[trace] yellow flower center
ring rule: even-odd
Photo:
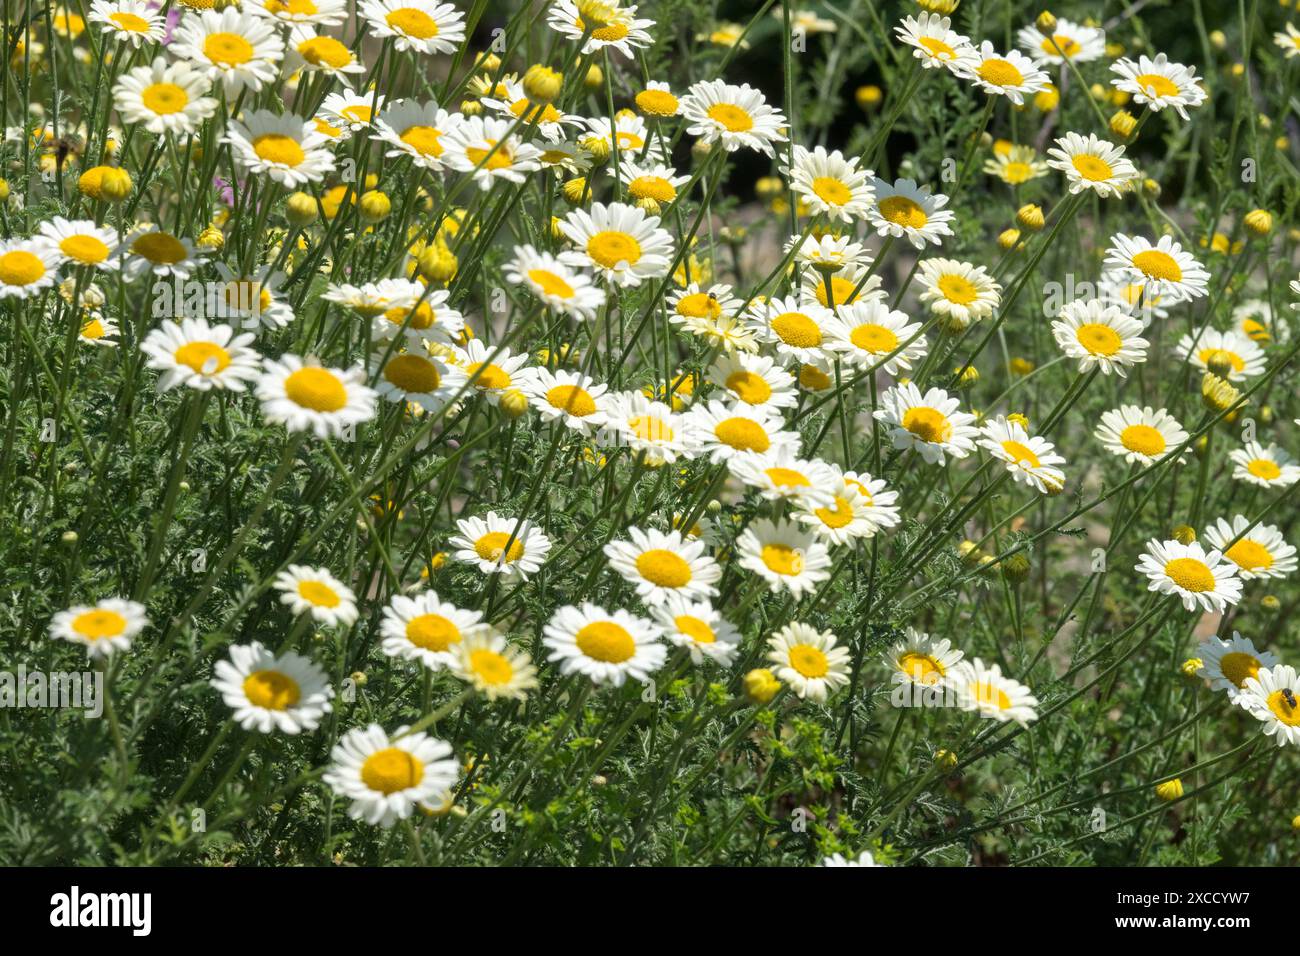
[[[591,37],[601,42],[610,43],[616,42],[625,38],[629,35],[630,31],[627,25],[618,22],[597,28],[591,32]]]
[[[548,270],[537,268],[528,271],[527,277],[540,288],[545,295],[566,299],[572,298],[576,293],[574,288],[563,278],[555,273]]]
[[[1081,45],[1071,37],[1061,34],[1056,34],[1050,38],[1044,38],[1041,44],[1041,49],[1046,53],[1054,55],[1058,53],[1067,59],[1072,58],[1081,50]]]
[[[1243,688],[1246,678],[1257,677],[1260,669],[1260,661],[1252,655],[1242,652],[1234,651],[1226,654],[1220,659],[1220,669],[1224,677],[1230,681],[1239,688]]]
[[[801,550],[784,544],[774,543],[762,545],[760,555],[761,559],[766,567],[775,573],[786,576],[796,576],[803,572],[804,566],[804,556]]]
[[[748,131],[754,127],[753,119],[747,111],[737,105],[725,103],[711,105],[707,110],[707,116],[730,132],[737,133]]]
[[[1016,464],[1027,465],[1032,468],[1038,468],[1041,463],[1039,458],[1032,450],[1022,443],[1012,440],[1005,440],[1001,444],[1004,451]]]
[[[212,342],[197,341],[184,344],[174,352],[174,358],[177,363],[188,367],[197,374],[210,375],[223,371],[230,363],[230,354],[224,347]]]
[[[629,193],[637,199],[650,198],[662,203],[672,202],[676,197],[676,190],[668,180],[658,176],[646,175],[632,180],[628,186]]]
[[[643,578],[660,587],[675,588],[683,587],[692,580],[692,573],[689,564],[677,554],[665,549],[652,549],[642,553],[636,560],[637,571]]]
[[[621,263],[634,265],[641,259],[641,247],[635,238],[627,233],[619,231],[602,231],[593,235],[587,242],[587,253],[595,262],[608,269],[613,269]]]
[[[1034,169],[1031,164],[1019,161],[1008,161],[1001,167],[1002,177],[1005,182],[1012,184],[1023,184],[1033,178]]]
[[[301,696],[300,687],[294,679],[278,671],[268,670],[259,670],[250,674],[243,682],[243,689],[250,703],[256,707],[272,710],[283,711],[296,704]]]
[[[422,10],[410,7],[402,7],[387,14],[386,21],[393,29],[410,37],[423,40],[435,37],[439,34],[439,29],[435,20]]]
[[[46,273],[46,268],[41,258],[24,250],[14,250],[0,256],[0,282],[13,286],[25,286],[39,281]]]
[[[527,117],[530,122],[539,123],[557,123],[563,119],[563,114],[549,104],[539,104],[535,104],[525,97],[514,101],[509,106],[510,112],[517,118]]]
[[[149,22],[143,18],[129,12],[116,12],[109,15],[109,19],[123,31],[130,32],[147,33],[149,29]]]
[[[775,487],[810,487],[811,483],[806,476],[796,470],[782,467],[765,468],[765,474]]]
[[[897,662],[900,670],[916,683],[927,685],[932,685],[936,683],[945,675],[946,671],[940,662],[931,656],[916,651],[906,651],[899,657]]]
[[[928,217],[920,205],[908,197],[895,195],[887,197],[879,203],[880,214],[888,221],[908,229],[921,229],[928,223]]]
[[[454,644],[460,643],[462,637],[459,629],[450,619],[438,614],[428,613],[414,617],[407,623],[405,631],[407,639],[417,647],[435,652],[445,652]]]
[[[307,366],[293,372],[286,378],[284,387],[287,397],[297,405],[319,412],[334,412],[343,408],[347,402],[347,393],[341,381],[331,372],[321,367]]]
[[[1269,459],[1257,458],[1250,461],[1246,466],[1249,473],[1254,476],[1266,480],[1275,480],[1280,477],[1281,471],[1277,463]]]
[[[1165,252],[1155,249],[1149,249],[1138,253],[1132,257],[1133,266],[1150,278],[1176,282],[1182,281],[1183,273],[1176,260]]]
[[[722,307],[718,300],[707,293],[700,292],[687,295],[680,299],[675,306],[675,310],[679,315],[696,318],[718,318],[722,313]]]
[[[824,176],[815,178],[812,182],[813,192],[828,205],[837,206],[843,206],[851,200],[852,196],[851,190],[835,177]]]
[[[891,352],[899,346],[898,336],[891,330],[879,324],[871,323],[866,323],[852,329],[849,338],[853,345],[864,351],[875,354],[882,354]]]
[[[814,679],[826,676],[829,671],[828,661],[825,654],[818,648],[807,644],[799,644],[790,648],[788,653],[790,666],[801,675],[806,678]]]
[[[354,104],[343,108],[339,114],[355,123],[362,124],[367,124],[371,122],[373,112],[370,106],[361,104]],[[347,187],[337,187],[345,189]]]
[[[1102,323],[1087,323],[1080,326],[1076,333],[1077,341],[1085,350],[1094,355],[1113,356],[1121,350],[1123,344],[1121,336],[1111,327]]]
[[[740,417],[732,417],[720,421],[714,430],[716,438],[724,444],[741,451],[766,452],[770,446],[770,439],[765,429],[757,422],[751,419]]]
[[[1169,97],[1178,96],[1180,91],[1177,85],[1165,76],[1149,73],[1140,75],[1135,78],[1137,84],[1145,91],[1159,97]]]
[[[799,384],[805,388],[815,391],[821,391],[830,387],[832,383],[830,376],[815,365],[805,364],[800,367],[799,378]]]
[[[1023,76],[1021,72],[1014,64],[1007,60],[999,58],[991,58],[984,61],[978,68],[977,73],[981,79],[990,85],[1004,88],[1019,86],[1023,81]]]
[[[971,690],[980,706],[993,706],[1000,710],[1009,709],[1012,705],[1011,700],[1005,692],[991,682],[971,684]]]
[[[478,375],[474,382],[477,388],[488,390],[497,390],[507,388],[512,382],[511,376],[497,364],[473,363],[467,369],[467,374],[471,376]]]
[[[944,60],[950,60],[956,57],[956,51],[947,43],[934,37],[925,36],[918,38],[918,42],[929,54],[933,58]]]
[[[404,392],[423,394],[431,393],[437,390],[441,383],[441,376],[433,362],[420,356],[409,354],[402,354],[391,359],[384,368],[384,378]]]
[[[727,377],[725,387],[735,394],[740,400],[752,405],[759,405],[769,400],[772,394],[771,386],[758,374],[745,370],[738,370]]]
[[[659,116],[671,116],[676,113],[679,105],[676,97],[667,91],[659,90],[644,90],[636,95],[635,100],[637,105],[643,112]]]
[[[1240,356],[1233,352],[1222,349],[1202,349],[1198,356],[1204,365],[1211,367],[1231,367],[1234,371],[1241,372],[1245,367],[1245,362]]]
[[[1289,701],[1286,695],[1279,689],[1271,694],[1268,699],[1268,705],[1273,714],[1277,717],[1279,721],[1289,727],[1300,726],[1300,706],[1293,705],[1291,701],[1295,700],[1296,695],[1293,693]]]
[[[204,41],[203,50],[208,59],[218,65],[230,67],[248,63],[254,57],[254,48],[248,41],[238,34],[226,32],[220,32],[209,35]]]
[[[677,615],[674,619],[675,626],[681,633],[685,634],[697,643],[710,644],[716,642],[716,635],[713,629],[704,621],[697,617],[690,615]]]
[[[437,158],[443,154],[444,148],[440,141],[442,132],[432,127],[420,125],[413,125],[400,134],[401,141],[412,148],[419,155]]]
[[[332,587],[322,582],[311,580],[299,581],[298,590],[299,595],[314,606],[333,608],[339,606],[342,600]]]
[[[1128,450],[1151,457],[1158,455],[1164,452],[1167,446],[1166,440],[1156,428],[1143,424],[1135,424],[1126,427],[1120,434],[1121,443]]]
[[[1170,560],[1165,567],[1165,573],[1173,582],[1185,590],[1198,593],[1214,590],[1216,582],[1213,572],[1204,562],[1194,558],[1183,557]]]
[[[560,385],[550,388],[546,394],[546,399],[549,404],[575,417],[586,417],[596,412],[597,408],[595,401],[589,393],[581,387],[572,385]]]
[[[131,252],[144,258],[155,264],[173,264],[184,261],[187,257],[187,252],[183,243],[172,235],[164,232],[150,232],[136,238],[131,245]]]
[[[102,338],[106,333],[103,325],[98,319],[94,319],[84,325],[79,334],[84,338],[91,340],[96,340]]]
[[[60,251],[69,258],[84,264],[97,264],[106,260],[110,252],[108,246],[94,235],[72,235],[59,242]]]
[[[621,626],[611,621],[597,621],[586,625],[577,632],[575,640],[580,651],[588,657],[606,663],[620,663],[633,657],[636,651],[636,644],[631,634]]]
[[[514,668],[506,657],[494,651],[480,648],[472,651],[469,656],[469,667],[486,684],[496,686],[502,686],[510,683],[514,676]]]
[[[493,531],[483,535],[475,542],[474,549],[480,559],[491,562],[499,562],[504,554],[506,563],[514,563],[524,556],[524,546],[517,536],[511,544],[507,553],[506,544],[510,536],[507,532]]]
[[[295,168],[305,160],[305,154],[299,143],[290,136],[272,133],[259,136],[252,141],[253,150],[258,157],[266,161]]]
[[[71,623],[71,629],[82,637],[92,640],[118,636],[124,633],[127,627],[127,619],[116,611],[96,608],[79,614]]]
[[[673,440],[675,434],[673,428],[659,417],[649,415],[632,417],[627,421],[628,426],[639,439],[649,442],[665,442]]]
[[[368,756],[362,766],[360,774],[362,780],[369,789],[388,795],[408,789],[419,784],[424,775],[424,767],[421,761],[406,751],[395,747],[389,747]]]
[[[919,406],[906,410],[902,419],[903,428],[923,441],[933,443],[942,443],[952,435],[952,426],[944,414],[933,408]]]
[[[497,170],[512,167],[512,158],[507,146],[503,144],[498,146],[498,140],[484,139],[485,147],[471,147],[466,149],[466,156],[476,167],[480,167],[490,170]]]
[[[936,284],[941,294],[950,302],[962,305],[968,305],[976,300],[978,296],[978,290],[976,286],[963,276],[952,274],[946,274],[939,277]]]
[[[298,52],[305,61],[315,66],[321,66],[338,69],[348,66],[353,62],[352,54],[346,46],[336,39],[324,36],[315,36],[301,43],[297,48]]]
[[[785,312],[771,320],[771,328],[785,344],[798,348],[811,348],[819,346],[822,342],[822,331],[814,321],[805,314],[797,312]]]
[[[1072,163],[1077,172],[1084,178],[1090,181],[1097,182],[1110,179],[1113,174],[1113,168],[1109,163],[1099,157],[1087,154],[1080,154],[1073,157]]]
[[[815,514],[828,528],[837,529],[847,526],[852,520],[854,516],[852,507],[848,500],[843,497],[836,495],[833,506],[829,508],[824,507],[815,509]]]
[[[1245,571],[1252,571],[1271,568],[1275,559],[1267,548],[1255,541],[1247,539],[1242,539],[1224,552],[1228,558]]]

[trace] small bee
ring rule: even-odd
[[[1289,708],[1293,710],[1297,708],[1297,702],[1296,698],[1291,690],[1287,688],[1283,688],[1281,692]]]

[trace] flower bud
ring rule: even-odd
[[[525,394],[517,389],[510,389],[499,398],[499,407],[501,411],[507,418],[516,419],[523,415],[528,409],[528,400]]]
[[[1023,206],[1017,211],[1016,218],[1017,224],[1024,229],[1036,232],[1042,230],[1045,225],[1045,216],[1040,206],[1031,203]]]
[[[1019,584],[1028,578],[1031,570],[1030,562],[1023,552],[1018,552],[1001,561],[1001,572],[1004,579],[1012,584]]]
[[[855,90],[855,100],[860,109],[866,111],[878,108],[883,99],[883,92],[879,86],[873,85],[862,85]]]
[[[1202,658],[1189,658],[1181,665],[1180,670],[1183,675],[1192,679],[1196,678],[1199,672],[1204,666]]]
[[[950,771],[956,768],[958,761],[957,755],[952,751],[945,749],[938,749],[933,756],[933,761],[936,768],[946,771]]]
[[[534,103],[547,104],[552,102],[559,96],[563,83],[563,75],[557,71],[541,64],[535,64],[526,71],[523,80],[524,91],[530,102]]]
[[[565,199],[569,202],[576,205],[582,202],[584,196],[587,192],[587,179],[584,177],[576,177],[565,182],[562,187],[562,192]]]
[[[781,684],[768,668],[758,668],[750,671],[743,678],[744,691],[748,699],[753,703],[760,705],[765,705],[770,702],[781,688]]]
[[[1184,790],[1183,785],[1180,779],[1176,778],[1156,785],[1155,792],[1158,798],[1164,801],[1169,802],[1175,801],[1181,798],[1184,794]]]
[[[126,199],[131,193],[133,185],[130,175],[123,169],[115,167],[105,168],[99,186],[100,198],[111,203],[117,203]]]
[[[604,77],[603,72],[599,66],[594,64],[589,67],[587,74],[584,79],[584,83],[588,89],[600,89],[604,82]]]
[[[1046,37],[1052,37],[1057,29],[1058,22],[1055,16],[1049,11],[1043,10],[1036,19],[1035,25],[1039,33]]]
[[[1109,128],[1112,134],[1119,139],[1128,139],[1133,135],[1137,127],[1137,120],[1128,110],[1119,110],[1110,117]]]
[[[317,220],[319,213],[319,207],[316,198],[307,193],[299,191],[291,194],[286,201],[286,218],[293,227],[304,228]]]
[[[1178,525],[1173,528],[1171,532],[1171,537],[1175,540],[1184,545],[1189,545],[1197,540],[1197,535],[1195,529],[1188,525]]]
[[[358,212],[363,221],[374,223],[379,222],[387,218],[391,211],[391,202],[387,194],[379,190],[369,190],[361,195],[358,205]]]
[[[1272,231],[1273,223],[1272,215],[1265,209],[1255,209],[1245,215],[1243,222],[1248,231],[1258,236],[1267,236]]]
[[[1205,408],[1212,412],[1222,412],[1234,406],[1240,400],[1241,392],[1223,378],[1213,372],[1208,372],[1203,376],[1202,387],[1202,398]]]
[[[1016,247],[1020,240],[1021,234],[1018,229],[1011,228],[1003,231],[997,238],[997,242],[1001,248],[1008,251]]]

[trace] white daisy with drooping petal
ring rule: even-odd
[[[101,24],[104,33],[136,49],[144,43],[162,42],[166,32],[164,18],[144,0],[93,0],[89,14],[90,22]]]
[[[1128,58],[1121,58],[1109,67],[1117,76],[1110,81],[1115,88],[1132,96],[1135,103],[1148,106],[1151,110],[1157,112],[1171,106],[1185,122],[1189,117],[1186,108],[1198,106],[1207,99],[1207,94],[1200,84],[1193,68],[1169,61],[1164,53],[1159,53],[1154,59],[1141,54],[1136,62]]]
[[[91,312],[86,322],[82,326],[79,333],[80,341],[95,346],[113,348],[119,344],[117,337],[120,333],[120,329],[116,322],[96,312]]]
[[[452,3],[440,3],[435,0],[362,0],[357,11],[367,25],[370,35],[380,39],[392,38],[396,50],[424,54],[453,53],[465,40],[465,16]]]
[[[1104,29],[1075,23],[1062,18],[1057,20],[1050,36],[1045,36],[1033,23],[1021,28],[1017,35],[1017,41],[1036,63],[1060,66],[1069,61],[1078,64],[1100,59],[1105,53],[1106,42]]]
[[[620,203],[593,203],[591,210],[575,209],[559,222],[558,228],[576,248],[561,255],[560,260],[575,267],[591,268],[607,281],[620,286],[636,286],[647,280],[667,276],[673,255],[673,239],[671,233],[661,227],[659,216],[648,216],[641,208]]]
[[[722,463],[739,454],[747,452],[761,453],[786,451],[797,453],[802,440],[797,432],[786,430],[779,414],[772,409],[739,404],[729,405],[717,400],[697,403],[684,417],[693,428],[704,453],[708,454],[713,463]]]
[[[1279,320],[1269,302],[1261,299],[1249,299],[1235,306],[1232,311],[1232,328],[1265,348],[1273,344],[1285,344],[1290,338],[1290,329],[1286,322]]]
[[[1105,375],[1113,373],[1125,378],[1127,367],[1144,362],[1147,356],[1148,341],[1141,337],[1142,323],[1117,306],[1107,304],[1097,299],[1069,302],[1051,326],[1055,340],[1067,357],[1078,360],[1079,372],[1085,372],[1097,367]]]
[[[603,549],[611,569],[635,587],[638,596],[647,605],[661,604],[674,594],[689,600],[706,600],[716,595],[722,569],[715,559],[707,554],[704,542],[684,537],[679,531],[663,532],[653,528],[643,529],[632,527],[627,530],[627,538],[608,542]]]
[[[791,622],[769,637],[767,659],[776,666],[776,676],[790,687],[799,698],[825,702],[829,695],[849,683],[850,653],[848,647],[837,645],[837,637],[830,630],[822,631],[804,623]]]
[[[835,354],[829,337],[835,313],[808,297],[803,299],[774,297],[765,301],[752,303],[746,320],[748,326],[759,340],[773,346],[778,356],[801,363],[830,362]]]
[[[836,272],[847,267],[860,267],[868,264],[872,261],[864,246],[848,236],[821,235],[792,236],[787,242],[783,250],[787,255],[793,253],[795,262],[815,267],[820,272]]]
[[[188,237],[174,235],[154,225],[144,225],[127,236],[117,248],[115,254],[125,259],[123,274],[128,281],[150,274],[159,277],[174,277],[186,280],[201,264],[201,257],[207,255],[207,250],[199,250]]]
[[[687,123],[686,132],[709,144],[719,144],[728,152],[743,148],[757,150],[769,156],[773,155],[773,143],[786,141],[786,118],[780,110],[768,104],[760,91],[746,84],[735,86],[719,79],[695,83],[681,100],[681,114]]]
[[[350,625],[356,621],[358,614],[354,592],[325,569],[293,564],[278,574],[273,583],[273,587],[281,592],[280,601],[291,609],[293,614],[310,614],[314,621],[327,625]]]
[[[450,114],[432,101],[421,103],[410,99],[387,102],[374,123],[374,131],[371,138],[390,146],[385,155],[389,157],[408,156],[418,166],[435,171],[444,168],[447,156],[447,134],[462,121],[460,114]]]
[[[325,671],[307,658],[291,651],[278,655],[254,640],[250,644],[229,646],[229,660],[216,661],[210,685],[220,693],[225,703],[234,710],[233,719],[244,729],[267,733],[278,731],[291,735],[316,729],[324,716],[331,711],[332,689]]]
[[[1053,444],[1038,436],[1030,436],[1021,423],[1000,416],[986,422],[981,431],[980,446],[997,458],[1005,462],[1013,480],[1026,484],[1043,494],[1054,494],[1064,487],[1065,474],[1057,465],[1064,464],[1065,459],[1056,452]]]
[[[701,452],[701,445],[690,422],[665,403],[651,399],[641,392],[624,392],[607,395],[605,418],[602,431],[611,444],[628,446],[635,456],[644,453],[646,466],[653,467],[695,457]]]
[[[942,686],[951,680],[954,670],[964,657],[964,653],[953,646],[948,639],[936,639],[927,634],[907,626],[904,638],[894,644],[884,658],[885,662],[894,672],[894,680],[898,683],[910,683],[927,687]]]
[[[831,506],[841,482],[833,467],[818,459],[804,460],[788,449],[768,453],[743,452],[731,457],[727,463],[729,471],[746,486],[756,489],[765,501],[788,501],[804,507]]]
[[[468,636],[454,647],[448,669],[491,701],[499,699],[525,700],[528,692],[538,686],[537,669],[526,652],[509,644],[504,635],[490,629],[483,632]]]
[[[1034,697],[1028,687],[1002,674],[999,664],[986,665],[978,657],[961,661],[955,666],[947,682],[955,690],[960,708],[1001,722],[1014,721],[1024,727],[1037,718],[1038,699]]]
[[[1237,514],[1230,523],[1221,517],[1205,531],[1205,539],[1213,547],[1223,552],[1224,557],[1237,566],[1239,575],[1244,581],[1259,578],[1284,578],[1297,569],[1296,548],[1288,544],[1277,526],[1254,523],[1243,515]]]
[[[1173,453],[1188,440],[1189,435],[1165,409],[1140,408],[1134,405],[1126,405],[1103,413],[1095,434],[1107,450],[1128,462],[1148,466]]]
[[[883,369],[887,374],[896,376],[911,369],[914,363],[926,354],[928,344],[920,323],[911,323],[907,315],[880,301],[860,301],[839,308],[834,319],[828,325],[828,338],[831,349],[843,357],[849,365],[859,369]]]
[[[307,73],[323,73],[350,88],[353,76],[366,73],[366,67],[349,47],[336,38],[319,32],[314,26],[304,23],[297,23],[290,30],[285,69],[295,71],[301,70]]]
[[[803,197],[813,213],[824,213],[831,219],[847,222],[863,219],[874,198],[872,183],[875,175],[870,170],[858,169],[859,157],[846,158],[839,150],[828,152],[820,145],[811,150],[795,144],[791,164],[780,168],[789,178],[789,187],[792,192]]]
[[[959,75],[970,81],[990,94],[1006,96],[1016,106],[1022,105],[1026,96],[1030,96],[1043,90],[1050,82],[1048,75],[1031,60],[1013,49],[1005,54],[998,53],[990,41],[983,41],[972,61],[962,63]]]
[[[932,194],[928,187],[920,186],[912,179],[899,179],[891,184],[875,177],[873,181],[876,203],[867,210],[867,218],[880,236],[890,236],[907,239],[916,249],[923,249],[927,244],[940,245],[942,236],[952,236],[950,224],[955,214],[945,208],[950,197],[942,194]]]
[[[585,118],[584,123],[587,131],[578,134],[578,146],[590,154],[601,156],[608,154],[612,162],[617,155],[620,162],[627,162],[630,157],[640,161],[668,165],[671,161],[667,143],[662,136],[653,135],[645,119],[628,111],[622,111],[611,118],[604,116]]]
[[[411,816],[416,805],[428,811],[438,810],[449,798],[460,772],[460,764],[453,758],[450,744],[421,732],[409,733],[406,726],[399,727],[391,738],[377,723],[348,731],[331,751],[331,766],[322,778],[338,795],[351,800],[347,812],[349,817],[387,828]]]
[[[1055,141],[1055,146],[1047,151],[1049,158],[1047,165],[1064,173],[1069,184],[1070,194],[1077,194],[1089,189],[1102,198],[1119,197],[1139,176],[1137,169],[1125,156],[1125,149],[1090,134],[1086,138],[1077,133],[1068,132]]]
[[[173,34],[167,49],[176,58],[190,62],[214,83],[220,82],[226,96],[232,99],[245,89],[256,92],[276,79],[285,48],[276,24],[242,11],[236,7],[228,7],[221,11],[205,10],[183,17]]]
[[[219,104],[217,100],[207,95],[213,83],[208,74],[184,61],[170,62],[159,55],[149,65],[132,68],[119,76],[113,87],[113,105],[124,123],[142,126],[145,130],[160,135],[168,133],[180,136],[194,134],[203,123],[214,115]]]
[[[489,190],[499,179],[519,185],[526,182],[528,174],[541,169],[540,150],[511,132],[512,122],[502,119],[472,116],[452,125],[446,132],[442,142],[445,149],[443,161],[448,167],[468,174],[481,190]]]
[[[606,291],[593,283],[589,277],[548,252],[540,252],[531,245],[515,247],[513,258],[505,266],[506,279],[521,285],[551,310],[584,320],[593,319],[606,301]]]
[[[1146,284],[1149,293],[1168,297],[1172,303],[1207,295],[1210,274],[1170,236],[1163,236],[1154,244],[1144,238],[1115,234],[1107,251],[1104,266],[1126,277]]]
[[[543,630],[543,644],[552,651],[548,660],[559,663],[561,674],[583,673],[596,685],[622,686],[629,677],[645,684],[665,662],[667,649],[660,641],[660,630],[651,622],[621,609],[609,611],[585,601],[581,606],[565,606],[556,611]]]
[[[742,305],[741,301],[732,294],[732,286],[723,284],[714,284],[705,289],[698,282],[691,282],[683,288],[669,293],[668,304],[672,310],[669,316],[669,321],[676,324],[689,326],[692,321],[716,321],[724,316],[736,313]]]
[[[115,231],[105,226],[100,226],[91,220],[80,220],[72,221],[56,216],[51,219],[41,223],[39,229],[40,236],[53,245],[64,261],[74,266],[87,266],[106,271],[117,270],[121,260],[115,255],[118,244],[118,237]]]
[[[459,644],[467,638],[489,630],[481,612],[463,609],[443,600],[433,591],[425,591],[410,597],[396,593],[384,609],[380,632],[382,639],[381,648],[384,654],[396,658],[419,661],[430,670],[436,671],[451,665]]]
[[[1238,603],[1242,594],[1242,586],[1236,565],[1226,560],[1218,550],[1206,551],[1199,542],[1184,545],[1176,540],[1160,541],[1153,539],[1147,543],[1146,549],[1135,569],[1149,579],[1148,590],[1178,596],[1187,611],[1200,610],[1211,613],[1222,613],[1226,607]]]
[[[944,464],[947,456],[963,459],[975,449],[975,440],[979,433],[973,425],[976,416],[959,410],[959,401],[942,389],[931,388],[923,395],[915,384],[909,383],[887,389],[881,396],[881,408],[872,413],[876,419],[890,426],[894,447],[900,449],[915,448],[927,463]]]
[[[375,388],[379,396],[394,402],[409,402],[428,412],[438,411],[460,394],[467,382],[467,376],[463,370],[426,351],[415,349],[391,353],[376,378]],[[376,358],[380,358],[389,351],[383,346]]]
[[[221,294],[219,314],[240,319],[242,328],[280,329],[287,326],[295,319],[293,308],[280,296],[280,287],[287,277],[283,272],[272,272],[274,263],[263,264],[254,275],[237,275],[226,263],[216,262],[215,266],[224,284]]]
[[[732,402],[757,408],[778,409],[794,407],[799,402],[793,376],[768,356],[735,353],[730,355],[719,355],[710,370],[709,381],[726,392]]]
[[[330,283],[320,297],[326,301],[333,302],[350,309],[367,318],[373,318],[391,310],[399,310],[403,317],[422,297],[425,287],[418,283],[407,279],[382,279],[375,282],[367,282],[359,286],[344,283],[340,284]],[[437,295],[436,290],[429,298]]]
[[[447,305],[451,293],[446,289],[429,289],[414,283],[413,305],[397,304],[385,310],[372,320],[372,337],[378,340],[388,341],[400,335],[407,339],[408,345],[418,348],[426,341],[449,344],[459,340],[465,328],[463,313]]]
[[[239,165],[249,173],[262,174],[287,187],[294,188],[308,182],[318,182],[335,169],[334,157],[327,147],[328,139],[316,131],[312,123],[291,114],[277,114],[269,110],[251,110],[242,114],[241,120],[230,120],[223,141],[229,144]]]
[[[1273,37],[1275,44],[1284,51],[1285,58],[1289,59],[1300,55],[1300,30],[1294,24],[1288,23],[1285,26],[1285,32],[1274,32]]]
[[[1238,382],[1263,373],[1265,369],[1265,354],[1255,341],[1245,334],[1234,329],[1223,331],[1211,328],[1204,328],[1198,332],[1183,335],[1175,346],[1176,354],[1197,368],[1211,372],[1230,381]]]
[[[883,529],[896,526],[900,520],[899,509],[895,504],[899,493],[888,489],[884,479],[874,479],[868,474],[849,471],[839,475],[839,484],[834,488],[834,500],[827,505],[810,507],[805,505],[794,516],[809,527],[815,535],[836,545],[847,544],[858,539],[870,538]]]
[[[527,395],[532,405],[546,421],[557,421],[585,435],[590,434],[605,424],[607,415],[607,385],[599,382],[584,374],[561,369],[554,371],[539,366],[535,373],[521,390]]]
[[[740,649],[740,632],[707,601],[694,602],[675,594],[650,609],[651,616],[671,645],[688,648],[692,663],[697,665],[708,659],[724,667],[730,665]]]
[[[505,574],[510,578],[524,579],[541,569],[552,546],[551,541],[543,531],[531,521],[502,516],[490,511],[483,517],[471,517],[456,520],[457,534],[449,538],[449,545],[456,549],[452,555],[455,560],[475,565],[483,573]]]
[[[1197,647],[1194,656],[1202,662],[1198,675],[1209,681],[1212,689],[1225,691],[1231,701],[1236,702],[1248,678],[1257,677],[1261,670],[1267,670],[1280,662],[1277,656],[1270,652],[1257,649],[1253,641],[1234,631],[1231,640],[1225,641],[1212,634]]]
[[[366,385],[366,373],[360,365],[347,370],[326,367],[286,352],[279,360],[266,360],[264,374],[258,379],[256,393],[262,404],[263,414],[269,422],[285,425],[289,431],[309,431],[321,438],[339,438],[350,428],[375,416],[376,392]]]
[[[1001,303],[1001,287],[988,273],[984,267],[947,258],[934,258],[920,261],[916,280],[921,287],[920,300],[929,306],[930,312],[943,318],[945,327],[951,332],[961,331],[974,322],[987,318]]]
[[[1300,677],[1292,665],[1278,664],[1270,668],[1260,670],[1257,675],[1247,678],[1236,703],[1265,724],[1264,731],[1265,735],[1274,737],[1278,746],[1300,745]]]
[[[529,358],[527,354],[512,354],[509,348],[498,345],[488,345],[476,338],[469,340],[463,348],[456,349],[456,357],[461,370],[466,377],[473,393],[481,395],[491,404],[496,405],[507,391],[520,388],[534,376],[534,369],[528,365]]]
[[[331,92],[323,100],[319,109],[319,116],[312,121],[317,131],[328,139],[345,138],[353,133],[375,128],[377,119],[387,108],[386,97],[372,89],[360,91]],[[321,128],[321,119],[326,121],[330,129]]]
[[[1230,460],[1234,463],[1233,478],[1266,488],[1288,487],[1300,479],[1300,466],[1292,456],[1272,442],[1266,447],[1258,442],[1248,442],[1240,449],[1234,449],[1229,454]]]
[[[757,574],[766,581],[771,592],[788,591],[797,599],[809,592],[830,576],[830,561],[827,546],[810,531],[791,521],[774,522],[768,519],[756,519],[737,538],[735,550],[739,566]]]
[[[635,50],[647,47],[654,41],[648,29],[654,26],[654,21],[636,17],[637,6],[581,0],[559,0],[549,8],[547,17],[549,26],[571,40],[583,40],[582,54],[590,56],[605,50],[612,50],[628,58],[633,57]]]
[[[55,614],[49,626],[50,637],[83,645],[91,658],[106,658],[114,654],[129,650],[133,638],[149,624],[145,606],[137,602],[118,598],[100,600],[92,605],[78,605]]]
[[[641,163],[623,157],[617,167],[611,165],[610,174],[618,176],[629,200],[634,203],[655,202],[661,207],[669,205],[678,199],[678,191],[690,181],[690,175],[680,175],[672,167],[660,162],[653,161]]]
[[[250,346],[255,336],[251,333],[235,334],[229,325],[221,324],[213,326],[202,318],[186,318],[178,322],[165,320],[146,337],[139,347],[149,358],[147,365],[164,373],[157,382],[160,393],[182,385],[204,392],[213,389],[243,392],[247,382],[257,379],[261,371],[261,356]]]
[[[975,68],[979,62],[978,52],[967,37],[957,33],[951,29],[951,19],[938,14],[922,13],[918,17],[906,16],[895,29],[898,40],[913,48],[913,56],[920,61],[922,67],[928,69],[942,67],[960,76]]]
[[[7,298],[24,299],[37,294],[55,284],[62,254],[54,244],[45,238],[0,240],[0,300]]]

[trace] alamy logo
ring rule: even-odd
[[[149,936],[151,929],[151,893],[81,893],[78,886],[73,885],[68,893],[56,893],[51,898],[50,926],[65,928],[88,927],[130,927],[134,936]]]
[[[51,708],[84,710],[86,718],[99,718],[103,712],[103,691],[104,675],[102,671],[73,672],[54,671],[50,672],[36,671],[28,672],[24,664],[20,664],[16,672],[0,671],[0,708],[31,709]]]

